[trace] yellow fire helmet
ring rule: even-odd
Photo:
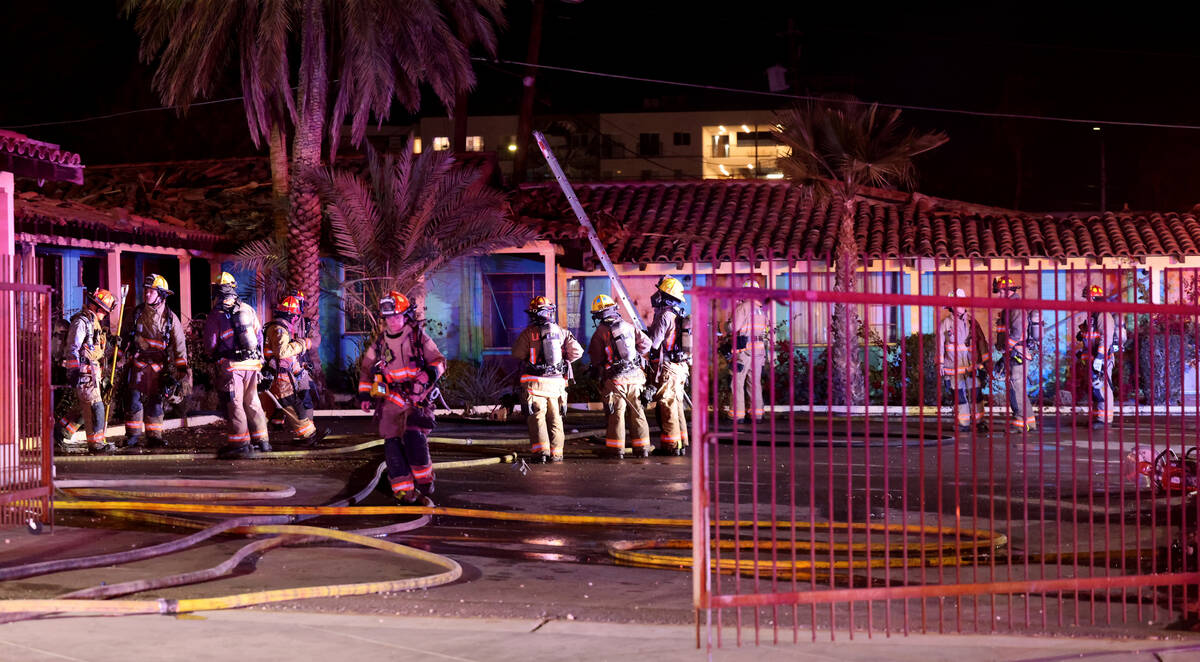
[[[217,285],[227,285],[236,287],[237,283],[234,277],[230,273],[222,271],[214,284]]]
[[[657,289],[664,294],[673,298],[680,302],[684,301],[684,288],[681,282],[673,277],[669,276],[664,276],[657,284]]]
[[[599,294],[594,300],[591,309],[591,313],[598,313],[608,309],[616,305],[615,301],[610,296],[603,294]]]
[[[165,278],[158,274],[149,274],[145,277],[144,284],[144,288],[149,289],[158,289],[163,297],[171,296],[175,293],[170,290],[167,282]]]
[[[1103,288],[1099,285],[1090,285],[1083,290],[1083,297],[1090,300],[1101,299],[1105,296]]]

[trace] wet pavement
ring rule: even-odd
[[[1128,574],[1137,563],[1162,571],[1170,539],[1180,533],[1180,518],[1195,518],[1188,505],[1122,483],[1119,462],[1136,434],[1141,444],[1155,437],[1135,427],[1108,441],[1061,423],[1036,440],[999,434],[948,435],[930,425],[873,422],[865,431],[839,421],[791,429],[781,418],[773,444],[763,428],[739,427],[737,444],[720,440],[711,488],[722,517],[905,523],[996,530],[1009,537],[1005,554],[960,567],[876,570],[820,576],[817,587],[996,581],[1104,571],[1046,554],[1134,547],[1136,554],[1119,558],[1111,574]],[[688,529],[552,525],[438,517],[429,526],[388,539],[456,559],[465,575],[450,585],[414,592],[291,602],[264,608],[273,612],[522,619],[545,623],[592,622],[694,626],[691,572],[621,566],[607,553],[608,542],[691,537]],[[1033,632],[1181,637],[1178,596],[1147,588],[1111,601],[974,597],[878,602],[870,615],[860,606],[727,611],[720,617],[725,646],[735,641],[740,616],[744,642],[762,641],[806,639],[809,631],[845,630],[849,623],[900,633],[906,620],[912,631]],[[502,464],[437,472],[437,505],[543,513],[691,518],[691,457],[613,460],[599,437],[568,442],[566,463],[549,465]],[[379,448],[346,456],[239,461],[181,460],[60,464],[59,478],[152,477],[236,477],[292,484],[298,494],[278,503],[319,504],[341,499],[365,485],[383,455]],[[323,545],[274,550],[222,580],[156,592],[159,597],[204,597],[264,589],[414,576],[430,570],[371,550]],[[126,549],[173,538],[182,532],[90,513],[61,511],[54,532],[36,538],[21,531],[4,532],[0,566]],[[94,584],[153,577],[217,564],[246,542],[227,536],[176,555],[121,566],[65,573],[0,584],[1,597],[50,597]],[[442,422],[433,434],[477,440],[475,447],[434,446],[435,462],[487,455],[486,439],[521,437],[524,426]],[[330,443],[346,445],[370,438],[370,418],[350,417],[326,423],[348,437]],[[718,594],[773,590],[749,577],[716,576]],[[185,447],[205,448],[212,435],[182,430],[169,452]],[[318,519],[307,523],[353,528],[382,525],[391,519]],[[568,431],[600,428],[599,415],[572,413]],[[365,505],[391,504],[391,496],[376,492]],[[790,580],[773,589],[790,590]]]

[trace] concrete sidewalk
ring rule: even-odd
[[[233,660],[244,662],[287,660],[404,660],[473,662],[496,661],[704,660],[710,656],[695,647],[695,628],[690,626],[619,625],[563,620],[465,619],[347,615],[249,610],[238,610],[178,616],[84,617],[30,621],[0,626],[0,659],[34,662],[126,662],[130,660],[180,661]],[[1002,636],[918,636],[886,638],[877,634],[872,640],[862,636],[850,641],[751,646],[713,650],[713,660],[747,661],[876,660],[954,662],[995,660],[1037,662],[1078,659],[1100,662],[1135,660],[1182,662],[1200,657],[1200,639],[1150,640],[1112,640]]]

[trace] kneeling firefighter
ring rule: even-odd
[[[649,457],[651,450],[648,424],[641,398],[646,381],[644,372],[645,356],[650,350],[651,341],[644,333],[622,318],[615,302],[610,296],[601,294],[595,298],[591,309],[593,319],[598,325],[590,341],[588,351],[592,371],[601,381],[601,389],[607,420],[606,446],[620,458],[624,457],[626,442],[626,422],[627,414],[633,451],[639,457]]]
[[[414,316],[409,299],[400,292],[393,291],[379,300],[378,311],[383,320],[383,331],[365,348],[360,362],[359,401],[363,412],[374,410],[380,434],[385,440],[384,449],[390,483],[394,495],[404,504],[411,504],[434,492],[434,476],[427,437],[434,427],[433,403],[437,393],[436,382],[445,372],[445,358]]]
[[[689,444],[689,434],[685,406],[687,384],[690,372],[692,344],[691,320],[684,310],[684,289],[682,283],[670,276],[665,276],[657,283],[657,289],[650,299],[654,312],[654,318],[647,332],[651,343],[651,355],[655,365],[653,399],[656,403],[656,413],[661,431],[662,450],[670,454],[684,455]]]
[[[263,329],[254,308],[239,299],[236,280],[228,272],[222,272],[213,286],[214,306],[207,319],[204,331],[205,348],[208,354],[217,364],[214,382],[221,402],[227,413],[227,442],[218,452],[218,457],[225,459],[237,459],[252,454],[255,446],[264,451],[270,450],[266,420],[259,398],[258,386],[262,364]]]
[[[555,323],[557,308],[547,297],[539,295],[532,298],[527,311],[529,323],[519,336],[512,349],[512,356],[522,362],[520,383],[523,391],[521,403],[526,414],[533,462],[562,461],[565,443],[563,422],[567,401],[567,383],[572,374],[571,364],[583,355],[583,348],[570,332]]]
[[[78,421],[81,417],[86,431],[88,449],[94,453],[104,453],[117,449],[114,445],[106,441],[107,413],[102,394],[103,368],[104,358],[108,344],[108,334],[102,323],[115,307],[115,297],[107,290],[99,288],[87,294],[84,307],[72,317],[60,359],[67,373],[67,383],[72,386],[79,413],[59,421],[58,440],[65,441],[78,426]]]
[[[310,339],[296,337],[297,327],[302,323],[300,301],[289,295],[279,302],[274,311],[275,318],[264,327],[265,343],[264,353],[265,363],[260,389],[266,394],[264,408],[270,416],[282,416],[288,424],[296,440],[312,446],[325,436],[325,431],[318,433],[313,420],[313,406],[311,398],[311,376],[306,367],[305,361],[312,344]]]
[[[125,447],[137,447],[144,441],[147,447],[164,447],[163,422],[165,404],[179,404],[191,379],[183,328],[178,316],[166,306],[166,299],[173,294],[163,276],[151,273],[144,281],[143,303],[134,309],[132,326],[122,343],[126,353],[129,385],[127,408]]]

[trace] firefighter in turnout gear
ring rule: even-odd
[[[181,394],[191,379],[183,328],[178,316],[166,306],[166,299],[173,294],[163,276],[150,273],[143,283],[143,303],[134,309],[132,326],[123,340],[129,388],[127,406],[125,447],[136,447],[145,442],[146,447],[160,447],[166,445],[163,436],[163,421],[166,405],[179,403]]]
[[[78,415],[60,420],[58,438],[66,440],[78,427],[78,419],[82,419],[86,431],[88,449],[95,454],[115,450],[115,446],[106,441],[106,409],[102,394],[102,383],[104,379],[104,362],[109,336],[103,325],[105,318],[111,313],[116,304],[115,297],[106,289],[97,289],[87,295],[83,309],[72,317],[60,358],[62,366],[66,369],[68,383],[73,387],[75,399],[80,411]]]
[[[1102,429],[1112,424],[1114,416],[1114,395],[1112,376],[1116,353],[1122,350],[1127,339],[1127,332],[1113,313],[1089,313],[1077,338],[1084,343],[1080,358],[1090,372],[1092,395],[1091,401],[1092,429]],[[1090,285],[1083,290],[1083,299],[1091,301],[1101,301],[1105,299],[1104,289],[1097,285]]]
[[[379,313],[383,320],[383,330],[365,349],[360,361],[358,395],[362,411],[374,410],[380,434],[385,440],[384,448],[390,485],[394,494],[402,503],[411,504],[434,492],[434,475],[427,437],[434,427],[433,402],[437,397],[436,381],[445,373],[445,359],[413,314],[408,297],[394,290],[379,301]]]
[[[203,334],[206,352],[217,363],[214,381],[221,402],[227,413],[227,442],[218,452],[218,457],[225,459],[237,459],[254,453],[252,443],[266,451],[270,449],[265,415],[260,402],[258,387],[262,365],[263,330],[258,317],[253,308],[238,297],[236,280],[228,272],[222,272],[213,286],[214,306],[207,318]]]
[[[630,430],[630,442],[637,457],[649,457],[651,450],[649,428],[641,398],[645,385],[644,358],[651,348],[651,341],[643,332],[621,317],[619,309],[612,298],[603,294],[596,297],[590,310],[597,327],[591,338],[588,349],[592,372],[601,380],[601,389],[607,420],[606,446],[620,458],[624,456],[626,445],[626,419]]]
[[[731,334],[736,344],[731,368],[732,378],[732,417],[736,422],[748,414],[745,404],[747,386],[749,391],[750,406],[749,413],[757,420],[761,420],[765,412],[762,393],[762,374],[769,357],[767,351],[767,337],[772,328],[770,314],[758,300],[741,300],[735,307],[731,323]],[[759,284],[753,280],[748,280],[743,284],[743,288],[759,288]]]
[[[289,327],[289,335],[292,342],[307,341],[308,349],[295,359],[306,372],[308,385],[304,392],[298,395],[304,407],[311,410],[319,399],[318,383],[314,376],[314,371],[320,360],[319,354],[321,339],[316,320],[306,318],[306,297],[302,290],[291,290],[286,298],[293,298],[298,305],[299,313],[294,315]],[[270,424],[280,430],[287,424],[292,427],[294,422],[285,415],[286,408],[276,407],[269,416]],[[266,341],[269,346],[270,342],[269,336]],[[271,405],[264,403],[265,408]],[[322,435],[327,431],[321,431]]]
[[[529,323],[519,336],[512,349],[512,356],[521,362],[522,406],[526,414],[531,446],[531,462],[562,462],[565,442],[563,419],[567,404],[567,384],[573,374],[571,364],[583,356],[583,348],[570,332],[555,323],[557,308],[546,296],[532,297],[527,312]]]
[[[969,432],[973,427],[982,432],[987,430],[980,403],[981,374],[985,376],[990,372],[991,366],[990,348],[981,326],[964,307],[948,307],[949,315],[942,319],[937,328],[935,351],[935,360],[943,380],[945,390],[954,396],[957,430],[961,432]],[[946,296],[961,298],[966,296],[961,288]]]
[[[311,339],[296,337],[297,328],[302,324],[300,302],[294,296],[287,296],[274,309],[275,318],[264,327],[264,381],[270,382],[265,388],[264,409],[271,415],[282,416],[288,424],[296,440],[313,446],[324,436],[324,432],[318,434],[314,421],[310,391],[311,377],[307,369],[305,360],[312,345]]]
[[[1002,356],[1002,365],[1005,376],[1007,400],[1011,415],[1009,426],[1010,432],[1017,433],[1037,431],[1037,419],[1033,412],[1028,390],[1027,367],[1034,357],[1041,339],[1042,320],[1039,312],[1015,308],[1001,310],[997,318],[995,346]],[[1006,298],[1018,300],[1020,287],[1010,276],[999,276],[992,281],[992,292]]]
[[[691,321],[684,311],[684,287],[678,280],[670,276],[659,279],[656,292],[649,299],[654,310],[654,318],[647,332],[650,341],[654,370],[654,400],[661,433],[661,450],[669,454],[684,455],[689,444],[689,433],[685,408],[686,391],[692,357]]]

